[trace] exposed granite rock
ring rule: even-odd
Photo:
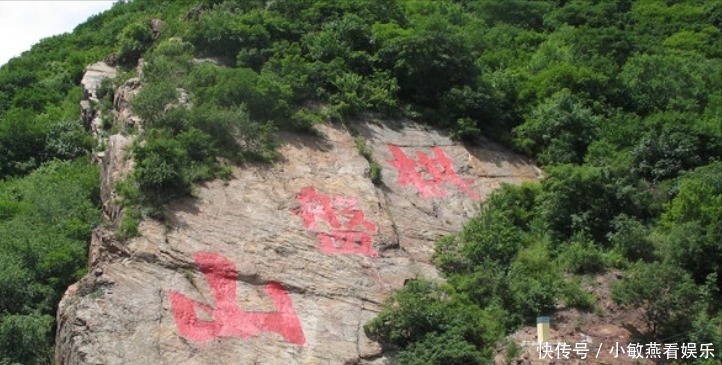
[[[429,259],[436,238],[458,229],[480,210],[480,202],[503,182],[516,183],[537,178],[540,171],[528,162],[487,141],[474,149],[458,145],[439,133],[409,122],[384,124],[358,123],[358,130],[382,167],[384,186],[376,188],[368,178],[369,164],[358,152],[351,134],[341,126],[318,126],[320,137],[283,134],[280,161],[272,165],[251,165],[235,168],[233,179],[226,183],[215,181],[199,186],[193,199],[178,200],[167,209],[167,222],[142,221],[139,236],[121,245],[102,232],[97,232],[99,246],[88,275],[68,290],[59,306],[56,360],[58,365],[104,364],[391,364],[390,358],[364,334],[362,326],[376,315],[385,299],[408,279],[417,277],[434,278],[438,275]],[[114,172],[114,166],[103,170],[103,179]]]
[[[113,102],[113,111],[115,120],[118,125],[123,128],[140,127],[140,118],[133,114],[130,107],[130,99],[140,91],[141,83],[140,79],[137,76],[128,80],[120,87],[115,91]]]
[[[102,127],[102,121],[98,107],[99,101],[97,91],[104,79],[116,77],[117,73],[116,69],[103,62],[99,62],[86,67],[85,72],[81,81],[81,118],[86,129],[91,131],[98,139],[100,134],[99,131]]]

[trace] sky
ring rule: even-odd
[[[0,65],[4,65],[10,58],[17,56],[29,49],[40,40],[47,37],[72,31],[78,25],[82,23],[92,15],[97,14],[112,7],[113,0],[85,1],[16,1],[0,0]]]

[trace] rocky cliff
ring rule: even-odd
[[[91,246],[89,274],[68,290],[59,306],[55,361],[60,365],[103,364],[389,364],[388,354],[366,337],[362,325],[375,316],[385,299],[408,279],[437,276],[430,259],[436,238],[460,229],[465,221],[477,214],[485,197],[502,183],[517,183],[538,178],[540,171],[529,162],[486,140],[472,148],[453,142],[443,134],[410,121],[370,120],[355,121],[353,133],[339,125],[318,125],[318,136],[281,134],[280,160],[272,164],[245,165],[235,168],[230,182],[214,181],[198,186],[194,197],[177,201],[167,206],[167,221],[142,220],[139,236],[123,243],[113,239],[112,228],[120,212],[113,202],[113,184],[133,167],[125,152],[133,138],[119,134],[107,137],[107,150],[97,155],[102,168],[104,210],[110,229],[97,229]],[[90,66],[83,81],[85,100],[93,100],[99,80],[114,74],[110,68]],[[127,102],[137,85],[130,81],[116,91],[114,117],[128,119]],[[370,163],[358,151],[361,143],[380,165],[383,185],[372,184]],[[96,118],[90,102],[84,104],[83,113]]]

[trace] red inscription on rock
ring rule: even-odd
[[[236,302],[237,272],[234,263],[219,255],[206,252],[200,252],[194,255],[194,259],[197,265],[206,278],[215,302],[215,307],[195,301],[175,291],[171,291],[169,295],[172,311],[180,334],[187,339],[196,342],[204,342],[220,337],[234,337],[247,338],[263,332],[272,332],[280,334],[286,341],[302,346],[305,342],[305,337],[289,296],[282,286],[278,283],[272,282],[266,285],[265,290],[274,303],[276,311],[272,312],[248,312],[241,309]],[[203,320],[198,317],[198,310],[207,313],[211,320]]]
[[[440,186],[447,183],[453,183],[459,189],[475,200],[480,200],[481,198],[478,194],[469,188],[473,184],[473,180],[460,178],[453,169],[452,161],[444,152],[441,148],[437,147],[430,148],[436,157],[432,158],[424,152],[416,151],[417,161],[410,158],[397,146],[391,144],[387,145],[395,160],[388,162],[398,170],[399,175],[397,183],[402,187],[413,185],[423,198],[444,197],[448,194]],[[423,171],[427,172],[429,179],[423,175]]]
[[[377,226],[365,219],[365,213],[359,209],[357,199],[339,195],[332,199],[330,196],[318,193],[313,187],[305,187],[297,194],[296,199],[302,205],[298,208],[291,210],[294,214],[303,218],[305,227],[309,230],[316,231],[320,250],[325,253],[356,254],[361,254],[376,258],[378,254],[372,247],[372,234],[377,232]],[[327,232],[320,232],[318,221],[326,222],[331,229]]]

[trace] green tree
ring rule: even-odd
[[[400,352],[396,358],[398,364],[403,365],[481,365],[487,363],[479,350],[456,333],[448,332],[441,334],[431,332],[420,341],[413,344],[406,349]]]
[[[515,128],[516,138],[515,142],[522,150],[536,155],[540,163],[545,164],[574,163],[580,163],[585,155],[587,147],[596,136],[599,125],[599,119],[591,110],[587,108],[566,89],[552,96],[536,108],[525,123]]]
[[[153,43],[153,36],[150,27],[146,21],[136,21],[125,26],[118,37],[118,46],[117,57],[119,62],[124,65],[129,66],[135,65],[141,56]]]
[[[722,163],[715,162],[706,166],[698,168],[682,178],[677,194],[674,198],[665,208],[660,220],[659,230],[662,235],[662,253],[673,262],[680,265],[690,271],[697,283],[704,283],[710,274],[717,273],[718,277],[717,284],[719,289],[722,289],[720,262],[722,262],[722,180],[720,174]]]
[[[679,267],[666,263],[638,263],[631,268],[623,279],[612,287],[612,292],[614,300],[627,306],[641,310],[650,330],[649,335],[656,339],[665,338],[672,335],[687,331],[690,327],[692,319],[697,310],[696,304],[700,296],[699,290],[694,284],[689,274]]]
[[[0,317],[0,363],[38,365],[52,363],[52,345],[51,347],[53,317],[46,315],[11,315]]]

